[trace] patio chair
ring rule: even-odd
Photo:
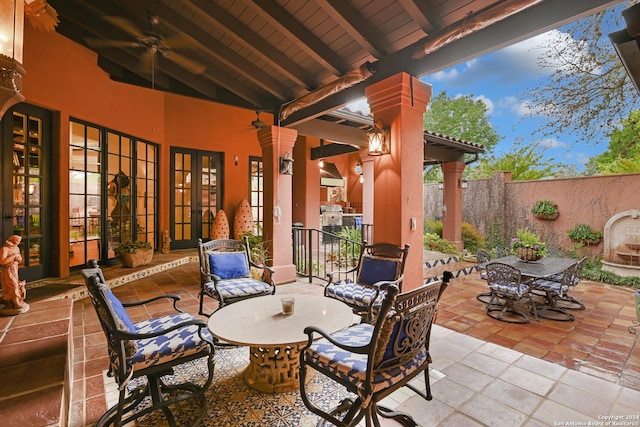
[[[200,302],[199,314],[210,316],[204,312],[204,297],[210,297],[218,301],[218,309],[230,304],[244,299],[275,294],[276,288],[273,279],[274,270],[267,266],[254,263],[251,258],[248,239],[244,238],[244,242],[231,239],[221,239],[204,242],[200,239],[198,240],[201,288],[199,295]]]
[[[486,280],[486,267],[483,265],[491,260],[491,256],[489,252],[484,250],[477,250],[476,260],[478,265],[478,269],[481,273],[480,274],[481,279]],[[488,304],[491,299],[491,291],[477,294],[476,298],[481,302]]]
[[[427,394],[419,394],[429,401],[431,396],[427,370],[431,361],[428,346],[429,337],[442,287],[447,287],[443,282],[437,281],[401,294],[397,285],[389,285],[385,294],[375,324],[360,323],[331,334],[325,332],[313,326],[306,327],[304,331],[308,336],[308,341],[300,356],[300,393],[305,406],[313,413],[338,426],[356,426],[364,417],[368,426],[381,424],[377,416],[392,418],[404,425],[416,425],[409,414],[391,411],[379,405],[380,401],[424,372]],[[307,376],[310,369],[344,386],[347,391],[354,394],[354,398],[346,398],[334,409],[325,411],[312,401],[313,394],[307,390]]]
[[[179,310],[176,304],[181,298],[176,295],[163,295],[140,302],[123,303],[111,291],[96,261],[92,259],[81,272],[107,341],[110,364],[108,375],[114,377],[119,390],[118,403],[106,411],[95,425],[125,425],[153,411],[162,410],[170,426],[175,426],[176,422],[171,409],[179,403],[188,399],[197,399],[200,411],[190,414],[189,425],[198,425],[207,415],[207,402],[204,394],[212,382],[214,367],[214,344],[205,322]],[[127,313],[127,308],[140,306],[163,299],[171,300],[175,313],[134,323]],[[179,377],[163,378],[173,374],[175,367],[206,357],[207,375],[196,383],[186,382],[175,383]],[[165,382],[170,379],[172,385]]]
[[[363,243],[356,267],[347,270],[329,272],[327,276],[329,280],[324,290],[324,295],[344,302],[352,308],[355,314],[360,315],[363,322],[372,322],[378,309],[381,305],[388,285],[395,284],[401,290],[404,268],[409,249],[408,243],[403,248],[387,243],[370,244]],[[356,278],[355,282],[350,279],[339,279],[356,271]]]
[[[538,320],[536,306],[531,296],[530,292],[531,288],[529,283],[522,283],[522,278],[520,270],[507,264],[496,262],[488,263],[486,268],[488,285],[491,290],[491,300],[487,307],[487,315],[497,320],[512,323],[530,323],[529,316],[518,307],[517,303],[528,303],[533,313],[536,320]]]
[[[570,294],[571,290],[577,286],[580,282],[580,275],[583,268],[586,262],[587,258],[586,256],[577,262],[575,270],[571,279],[569,283],[569,287],[562,297],[557,298],[556,303],[559,307],[569,310],[585,310],[585,305]],[[551,280],[559,281],[563,281],[562,275],[555,275]]]
[[[562,273],[560,281],[545,279],[537,279],[533,281],[531,285],[533,293],[537,294],[541,293],[544,297],[544,304],[538,306],[537,311],[539,316],[548,319],[560,321],[574,321],[574,316],[567,312],[565,308],[558,306],[557,301],[564,299],[571,286],[572,281],[578,264],[573,264]]]

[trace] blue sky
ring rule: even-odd
[[[532,134],[546,121],[543,116],[528,117],[526,113],[536,109],[531,100],[525,98],[525,90],[534,88],[547,79],[552,70],[539,67],[536,59],[544,53],[544,48],[550,41],[554,43],[570,43],[575,46],[574,53],[581,54],[580,46],[563,31],[559,29],[554,30],[429,76],[421,79],[432,85],[433,97],[446,90],[448,97],[470,95],[481,100],[487,105],[489,120],[502,138],[495,150],[497,156],[509,151],[514,141],[519,137],[528,143],[539,142],[544,149],[544,157],[559,163],[574,165],[579,173],[584,170],[584,166],[590,157],[598,155],[607,149],[608,138],[603,135],[602,142],[596,145],[584,143],[575,135],[568,132],[546,137]],[[349,108],[369,112],[365,101]],[[603,31],[605,35],[621,28],[615,28]],[[619,14],[624,7],[619,6],[614,13]]]

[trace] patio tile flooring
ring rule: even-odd
[[[584,281],[571,292],[588,307],[583,311],[573,311],[575,322],[533,321],[529,324],[517,325],[497,321],[486,316],[484,305],[475,298],[476,294],[486,291],[486,285],[477,272],[453,279],[442,299],[432,339],[433,369],[444,377],[432,383],[434,398],[430,403],[407,391],[395,397],[398,407],[411,413],[421,425],[518,425],[537,426],[580,421],[597,422],[599,417],[613,415],[640,416],[640,334],[631,334],[626,330],[635,316],[633,290]],[[74,301],[74,380],[72,392],[72,426],[92,425],[107,409],[103,373],[107,365],[106,344],[90,301],[85,298]],[[138,300],[162,293],[175,293],[182,297],[180,308],[195,314],[198,308],[199,269],[197,262],[191,262],[114,288],[114,293],[124,301]],[[296,283],[278,286],[277,293],[321,293],[323,287],[300,280]],[[134,321],[163,314],[157,305],[131,312]],[[132,271],[109,266],[105,271],[107,279]],[[437,275],[444,268],[457,269],[454,264],[426,271]],[[640,419],[631,419],[632,425],[640,425]],[[210,302],[207,310],[215,310],[215,304]]]

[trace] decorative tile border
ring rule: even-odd
[[[111,289],[151,275],[192,262],[199,262],[197,256],[188,256],[183,258],[177,259],[166,263],[160,264],[119,277],[107,280],[107,283]]]
[[[446,264],[456,263],[460,261],[457,256],[453,256],[445,259],[434,260],[425,262],[425,267],[430,268],[440,265],[448,265]],[[470,266],[455,270],[450,270],[453,274],[453,278],[457,278],[463,276],[476,272],[480,270],[477,264]],[[424,284],[428,284],[436,281],[441,280],[441,276],[437,275],[436,276],[432,276],[425,279]]]
[[[457,255],[456,256],[452,256],[445,259],[441,259],[425,261],[424,265],[425,265],[426,268],[433,268],[439,265],[444,265],[452,263],[456,263],[460,261],[460,260]]]

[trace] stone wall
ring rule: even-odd
[[[511,172],[500,172],[487,179],[469,181],[463,192],[463,220],[477,227],[484,236],[493,229],[502,235],[503,244],[507,244],[517,228],[526,227],[537,232],[548,245],[566,250],[571,249],[574,245],[567,236],[567,231],[577,224],[583,223],[591,225],[594,229],[602,231],[609,218],[620,212],[633,209],[640,209],[640,174],[626,174],[602,176],[568,178],[532,181],[511,181]],[[443,193],[438,184],[425,184],[424,189],[425,211],[425,219],[442,219],[447,211],[443,207]],[[548,221],[534,218],[530,211],[535,202],[544,199],[554,201],[559,207],[560,215],[556,220]],[[585,248],[586,254],[596,256],[603,252],[603,242],[593,247]]]

